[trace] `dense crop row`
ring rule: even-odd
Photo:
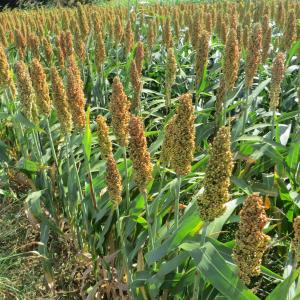
[[[0,84],[1,88],[0,129],[0,163],[10,182],[21,184],[28,194],[25,205],[29,219],[41,231],[39,251],[44,257],[44,268],[49,287],[53,286],[52,254],[47,247],[49,239],[62,238],[72,243],[94,272],[94,282],[81,291],[82,296],[110,299],[122,298],[143,299],[223,299],[284,299],[288,293],[295,300],[300,294],[298,278],[300,222],[299,214],[300,180],[300,79],[299,75],[300,47],[300,2],[291,0],[273,1],[224,2],[205,4],[155,5],[130,7],[96,6],[80,6],[73,8],[1,12],[0,17]]]

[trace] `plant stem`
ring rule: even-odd
[[[275,125],[276,111],[277,110],[273,109],[272,114],[272,127],[271,136],[271,140],[273,140],[275,136]]]
[[[122,147],[124,163],[125,165],[125,183],[126,199],[126,209],[129,209],[130,199],[129,183],[128,168],[127,158],[126,147]]]
[[[246,126],[247,121],[248,105],[247,107],[248,103],[249,93],[249,88],[246,88],[245,93],[245,100],[242,114],[243,119],[241,120],[243,120],[242,131],[242,135],[244,134]]]
[[[195,278],[194,280],[193,295],[191,300],[198,300],[199,296],[199,290],[200,280],[201,278],[200,273],[197,269],[197,267],[196,266]],[[209,223],[205,223],[202,228],[202,231],[200,243],[200,248],[204,245],[207,231],[207,228]]]
[[[129,257],[127,254],[126,250],[126,246],[123,234],[122,233],[122,225],[120,217],[119,208],[119,206],[116,207],[117,219],[117,230],[121,243],[121,250],[123,258],[125,262],[126,273],[128,280],[128,289],[130,296],[132,293],[132,287],[131,289],[132,281],[132,274],[129,265]]]
[[[150,250],[154,248],[154,242],[152,230],[152,224],[150,216],[150,212],[148,203],[147,198],[147,191],[143,192],[144,203],[146,211],[146,217],[148,225],[148,231],[150,243]]]
[[[175,199],[175,205],[174,210],[175,208],[175,229],[178,229],[179,221],[179,204],[180,192],[181,180],[181,176],[179,175],[178,174],[176,182]]]

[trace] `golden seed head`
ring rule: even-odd
[[[271,41],[272,33],[272,28],[269,24],[269,17],[268,15],[264,15],[262,25],[262,33],[263,37],[262,44],[262,61],[263,63],[266,62],[267,58],[268,58]]]
[[[155,22],[156,21],[152,20],[151,21],[149,24],[147,34],[147,39],[149,48],[152,49],[153,46],[155,42]]]
[[[109,137],[109,129],[107,125],[105,117],[101,116],[103,115],[98,115],[96,120],[97,124],[97,133],[99,142],[99,146],[101,154],[104,159],[106,159],[111,156],[112,156],[112,145],[111,141]]]
[[[32,55],[34,56],[32,57],[39,58],[39,46],[40,42],[38,37],[34,34],[30,34],[29,38],[28,39],[28,46],[30,47]]]
[[[249,27],[248,25],[244,27],[243,34],[243,44],[245,48],[248,44],[249,36]]]
[[[295,13],[295,12],[293,9],[289,11],[288,17],[286,23],[284,37],[284,49],[287,50],[288,50],[296,39],[297,37],[297,19]]]
[[[165,77],[165,81],[166,97],[166,106],[168,106],[169,107],[171,103],[171,88],[176,78],[176,72],[177,66],[176,61],[176,57],[175,57],[173,48],[169,48],[167,52],[167,61]]]
[[[109,195],[110,199],[113,203],[115,207],[119,205],[121,203],[122,199],[122,181],[121,176],[118,170],[116,162],[112,155],[111,155],[107,158],[106,167],[106,178],[107,188]]]
[[[192,101],[192,95],[188,93],[183,95],[179,99],[179,105],[171,123],[173,123],[171,127],[172,128],[173,136],[171,137],[172,143],[172,147],[170,155],[170,162],[171,166],[175,171],[177,175],[187,175],[191,170],[191,164],[193,160],[193,156],[195,148],[195,136],[194,119],[195,121],[194,112],[194,107]]]
[[[164,30],[163,41],[167,49],[173,46],[173,41],[171,27],[170,18],[168,17],[165,22]]]
[[[34,93],[31,80],[30,77],[27,66],[26,65],[23,61],[18,61],[15,66],[16,72],[17,86],[19,101],[20,99],[21,109],[22,113],[30,120],[33,120],[33,115],[34,97]]]
[[[227,92],[228,91],[232,89],[237,79],[239,63],[239,49],[236,30],[232,28],[231,28],[228,35],[225,47],[224,64],[223,71],[225,82]]]
[[[260,273],[260,269],[262,258],[267,246],[270,237],[263,233],[263,229],[268,221],[265,211],[262,199],[256,194],[254,194],[247,197],[243,204],[243,208],[240,212],[240,219],[239,228],[236,234],[236,243],[233,252],[233,258],[239,269],[239,275],[246,285],[250,283],[252,277],[258,276]]]
[[[10,70],[10,68],[4,49],[2,45],[0,43],[0,85],[1,87],[10,88],[11,91],[13,96],[15,96],[16,92],[16,88],[13,79],[12,74],[12,70]]]
[[[134,41],[134,35],[132,31],[132,26],[130,20],[131,19],[129,19],[126,26],[125,35],[124,37],[125,41],[125,54],[128,55],[131,51],[133,47]]]
[[[140,40],[137,45],[136,53],[135,56],[135,60],[137,71],[140,76],[142,75],[142,68],[144,57],[144,47],[142,42]]]
[[[79,5],[77,11],[80,27],[81,33],[82,36],[85,37],[88,35],[89,31],[89,23],[83,7],[82,5]]]
[[[72,116],[70,111],[69,104],[67,100],[67,96],[64,87],[62,79],[59,75],[59,74],[57,70],[54,66],[52,67],[51,68],[51,77],[53,96],[54,105],[57,111],[57,113],[58,119],[61,125],[62,132],[66,134],[70,133],[72,129]]]
[[[166,126],[164,139],[163,142],[161,151],[160,156],[160,161],[162,165],[167,166],[170,162],[170,154],[172,151],[173,146],[174,128],[174,118],[172,118],[168,123]]]
[[[215,138],[212,144],[209,148],[209,158],[203,183],[204,187],[204,193],[197,199],[200,216],[205,221],[212,221],[216,218],[222,215],[225,209],[224,204],[229,201],[229,193],[230,179],[233,168],[233,156],[231,150],[231,141],[230,128],[224,126],[219,129]]]
[[[72,119],[74,127],[80,130],[84,129],[86,121],[85,116],[85,96],[83,90],[83,84],[81,79],[80,72],[78,68],[73,54],[69,58],[69,66],[67,69],[67,93],[69,105],[70,109],[71,107]]]
[[[45,72],[44,71],[43,67],[37,58],[34,58],[32,61],[30,72],[31,77],[33,86],[35,92],[35,96],[37,103],[38,109],[40,113],[48,117],[50,115],[51,109],[51,102],[49,94],[49,89]]]
[[[100,74],[101,70],[101,66],[103,66],[105,59],[106,55],[104,42],[103,39],[102,32],[98,31],[100,32],[96,32],[95,41],[95,62],[97,69],[97,70]]]
[[[252,86],[254,77],[257,71],[259,64],[261,60],[262,38],[262,31],[260,23],[256,23],[253,28],[250,38],[248,40],[247,53],[245,71],[245,83],[247,88],[250,88]]]
[[[227,37],[227,26],[225,22],[223,20],[222,22],[220,34],[220,39],[224,45],[225,43],[226,45]]]
[[[133,89],[134,95],[132,101],[131,107],[134,111],[136,109],[138,110],[140,109],[141,101],[140,102],[141,92],[141,77],[137,69],[135,59],[134,59],[131,64],[130,75],[131,82]]]
[[[113,131],[117,139],[120,146],[125,147],[128,145],[128,127],[130,116],[129,107],[130,109],[130,104],[124,91],[123,86],[118,76],[116,76],[113,81],[111,99],[109,107],[110,109],[112,120],[112,125]]]
[[[295,255],[297,266],[299,265],[300,261],[300,216],[298,216],[294,219],[293,224],[294,234],[294,238],[292,243],[293,249],[295,253]]]
[[[45,56],[48,64],[52,63],[51,62],[53,50],[52,51],[52,46],[48,39],[44,37],[42,41],[44,49]]]
[[[196,60],[195,64],[196,78],[196,89],[198,89],[202,81],[205,68],[206,68],[208,58],[209,48],[209,44],[210,34],[206,31],[202,31],[200,35],[198,46],[196,50]]]
[[[281,87],[281,83],[284,77],[285,69],[285,64],[284,66],[285,59],[285,55],[281,52],[279,52],[275,58],[273,62],[272,69],[271,83],[270,92],[270,109],[275,111],[279,104],[279,98]]]
[[[118,45],[121,41],[124,33],[123,32],[123,28],[121,20],[119,16],[117,16],[116,20],[115,18],[114,31],[114,37],[116,45]]]
[[[65,43],[64,41],[65,49],[65,53],[66,57],[71,56],[73,53],[74,52],[73,47],[73,36],[72,34],[69,30],[65,32]]]
[[[152,169],[153,169],[149,153],[147,149],[147,143],[146,138],[144,134],[144,127],[142,122],[140,118],[132,115],[129,124],[129,129],[130,139],[129,143],[130,155],[132,161],[133,167],[133,174],[134,180],[140,191],[145,193],[147,185],[152,179]]]

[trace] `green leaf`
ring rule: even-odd
[[[84,147],[85,155],[88,161],[90,161],[91,151],[92,137],[90,125],[90,106],[88,106],[88,108],[86,112],[86,126],[82,142]]]
[[[26,159],[22,158],[17,164],[16,167],[19,169],[25,170],[31,172],[36,172],[40,170],[41,168],[40,164],[36,162]]]
[[[228,266],[226,262],[214,246],[210,243],[205,243],[203,247],[200,247],[200,243],[185,243],[180,246],[183,250],[191,252],[191,254],[194,259],[198,269],[201,275],[215,287],[218,291],[229,299],[242,300],[258,300],[259,298],[254,295],[241,281],[235,272]]]
[[[299,270],[296,270],[274,289],[269,295],[266,299],[267,300],[285,300],[289,299],[289,292],[290,288],[298,276],[299,274]],[[294,298],[295,300],[297,299],[295,298]]]

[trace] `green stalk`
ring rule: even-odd
[[[178,229],[179,223],[179,204],[180,192],[181,180],[181,176],[179,175],[178,174],[176,182],[175,199],[175,207],[174,205],[175,213],[175,229]]]
[[[133,299],[132,294],[132,273],[129,266],[129,256],[127,255],[125,242],[124,237],[124,236],[122,233],[122,228],[119,210],[119,206],[116,207],[117,219],[117,230],[121,243],[121,250],[123,258],[124,262],[125,260],[125,265],[128,281],[128,290],[131,297],[129,297]]]
[[[271,139],[273,140],[275,136],[275,125],[276,113],[276,109],[273,109],[272,112],[272,124]]]
[[[198,300],[199,298],[199,294],[200,280],[201,278],[200,273],[197,269],[197,267],[196,267],[194,283],[193,291],[193,295],[191,300]],[[205,223],[203,226],[202,231],[200,245],[200,249],[205,243],[206,235],[207,231],[207,228],[209,223]]]
[[[128,167],[127,158],[126,147],[122,147],[124,163],[125,165],[125,183],[126,199],[126,209],[129,209],[130,199],[129,182]]]
[[[150,243],[150,249],[153,249],[154,247],[154,242],[152,230],[152,224],[150,216],[150,212],[148,203],[147,198],[147,191],[143,192],[144,203],[146,211],[146,217],[148,225],[148,231]]]
[[[249,92],[249,88],[246,88],[245,93],[245,100],[242,115],[243,113],[242,117],[243,117],[242,135],[244,134],[247,121],[247,117],[248,109],[247,105],[248,105]]]

